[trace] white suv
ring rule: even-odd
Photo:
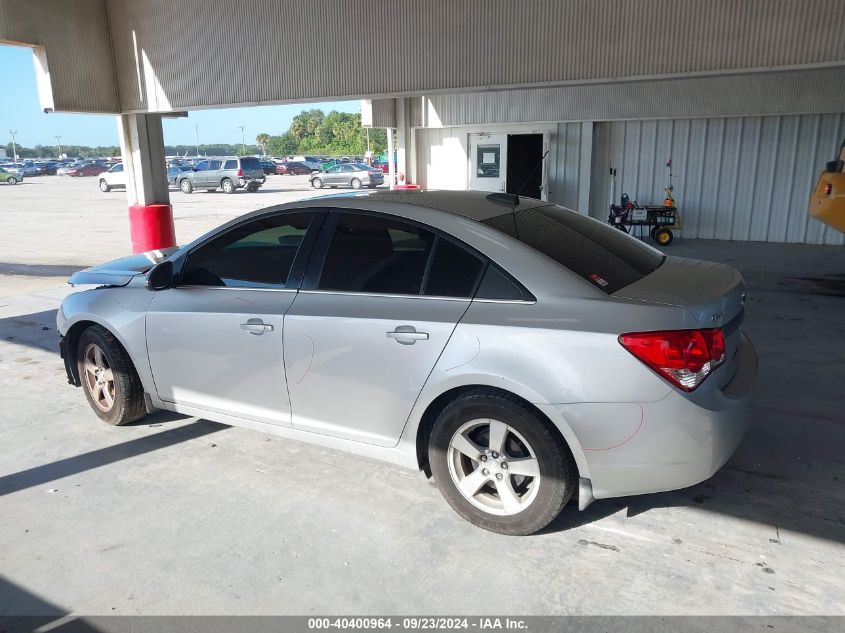
[[[122,163],[116,164],[107,171],[100,174],[98,182],[100,190],[104,192],[108,192],[113,188],[119,187],[124,188],[126,187],[126,175],[124,171],[124,167]]]

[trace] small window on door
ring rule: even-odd
[[[500,158],[501,148],[499,144],[493,145],[477,145],[477,172],[476,176],[479,178],[500,178]]]
[[[425,269],[434,240],[434,233],[404,222],[363,214],[339,214],[320,277],[317,288],[323,290],[385,294],[400,294],[415,295],[420,294]]]
[[[285,288],[293,263],[306,232],[315,214],[310,212],[284,214],[258,219],[232,229],[208,242],[189,254],[183,270],[180,285],[195,285],[246,288]]]

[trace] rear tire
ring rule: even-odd
[[[140,419],[146,415],[143,387],[130,358],[122,346],[108,330],[97,324],[86,329],[80,337],[77,347],[77,366],[86,398],[95,414],[106,423],[117,426],[124,425]]]
[[[350,183],[352,188],[357,190],[361,188],[362,184],[361,180],[357,178],[353,178]]]
[[[104,179],[100,179],[99,183],[99,187],[102,192],[106,193],[110,192],[111,188],[108,184]]]
[[[478,527],[505,535],[527,535],[537,532],[556,518],[572,495],[578,480],[577,468],[566,444],[555,428],[534,410],[516,397],[491,389],[480,389],[459,397],[443,410],[434,424],[428,450],[429,462],[433,476],[444,498],[457,513]]]
[[[191,194],[193,190],[193,186],[190,180],[184,179],[179,182],[179,187],[182,192],[186,194]]]
[[[221,187],[224,193],[229,194],[234,193],[236,189],[232,180],[228,178],[224,178],[221,182]]]

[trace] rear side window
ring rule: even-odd
[[[549,257],[583,278],[593,285],[610,294],[636,281],[649,274],[662,264],[664,257],[650,248],[610,226],[554,205],[522,210],[488,219],[482,222],[520,241]]]
[[[426,266],[434,240],[434,233],[403,222],[375,216],[351,214],[339,214],[317,287],[322,290],[387,294],[420,294]]]
[[[438,237],[425,285],[425,294],[434,296],[468,298],[472,296],[484,263],[481,259],[460,246],[442,238]]]
[[[235,159],[230,159],[226,161],[224,165],[224,169],[228,170],[237,169],[237,160]]]
[[[261,165],[258,159],[253,157],[246,157],[240,159],[241,164],[241,168],[245,170],[254,169],[261,169]]]

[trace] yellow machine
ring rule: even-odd
[[[839,152],[838,159],[828,162],[817,183],[810,198],[809,215],[841,232],[845,232],[845,142],[844,140]]]

